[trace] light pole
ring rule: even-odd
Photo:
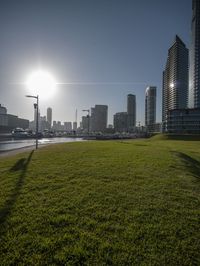
[[[33,98],[37,99],[37,103],[35,104],[34,105],[35,110],[36,108],[36,149],[38,149],[38,117],[39,103],[39,96],[38,95],[36,96],[31,95],[27,95],[25,96],[29,98]]]
[[[84,112],[88,112],[87,118],[88,116],[88,136],[89,136],[90,122],[90,118],[89,113],[90,115],[90,110],[88,109],[82,110]]]

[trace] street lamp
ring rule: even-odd
[[[88,116],[88,137],[89,135],[90,121],[90,115],[89,117],[90,111],[89,109],[86,109],[81,111],[86,112],[88,113],[87,118]]]
[[[29,98],[33,98],[37,99],[37,103],[35,104],[34,105],[35,110],[36,108],[36,149],[38,149],[38,117],[39,103],[39,96],[38,95],[36,96],[31,95],[27,95],[25,96]]]

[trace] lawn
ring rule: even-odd
[[[200,141],[171,140],[156,137],[147,140],[119,141],[97,141],[61,144],[48,146],[35,151],[23,153],[11,157],[1,158],[0,165],[0,265],[200,265]]]

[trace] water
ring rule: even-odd
[[[0,152],[6,151],[23,148],[26,147],[34,146],[35,144],[35,140],[33,139],[28,139],[24,140],[14,140],[4,141],[0,141]],[[58,138],[46,138],[38,140],[38,145],[44,145],[56,143],[72,142],[83,141],[83,139],[81,138],[74,138],[60,137]]]

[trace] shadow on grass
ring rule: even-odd
[[[12,210],[16,202],[24,183],[24,181],[27,169],[32,157],[34,150],[32,150],[27,159],[25,158],[23,158],[17,161],[15,165],[9,170],[12,171],[20,171],[20,174],[16,184],[13,192],[10,197],[6,202],[4,207],[0,209],[0,233],[2,232],[3,226],[7,220],[7,219],[11,213]]]
[[[134,143],[134,146],[147,146],[147,144]]]
[[[188,171],[195,177],[200,179],[200,162],[197,160],[184,153],[180,152],[172,151],[172,153],[181,159],[181,160],[184,164]]]
[[[123,141],[119,141],[119,143],[124,144],[131,144],[131,142]]]
[[[21,158],[21,159],[17,161],[15,165],[10,169],[11,173],[12,171],[16,171],[23,170],[26,166],[26,162],[27,162],[26,158]]]
[[[186,141],[199,141],[200,139],[200,135],[185,134],[181,135],[175,134],[157,134],[153,136],[149,139],[154,140],[175,140],[179,141],[177,140]]]

